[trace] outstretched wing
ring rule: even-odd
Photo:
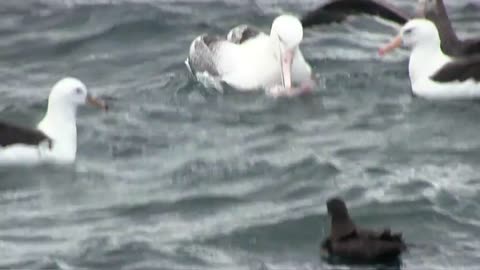
[[[378,0],[333,0],[304,15],[301,20],[303,27],[311,27],[320,24],[326,24],[344,21],[349,15],[356,14],[365,14],[377,16],[397,23],[403,25],[411,18],[401,10],[385,2]]]

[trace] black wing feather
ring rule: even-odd
[[[467,55],[480,54],[480,39],[476,38],[478,39],[472,39],[464,40],[462,46],[462,50],[461,50],[464,55]]]
[[[227,40],[233,43],[240,44],[244,43],[244,42],[261,34],[262,32],[258,29],[249,25],[240,25],[230,30],[227,36]]]
[[[213,76],[218,76],[219,73],[216,67],[215,60],[215,54],[216,46],[220,43],[225,41],[225,39],[221,37],[217,36],[204,34],[198,37],[193,41],[189,55],[188,60],[187,58],[189,68],[193,76],[198,72],[206,72]]]
[[[480,55],[472,58],[468,58],[460,59],[453,61],[445,65],[439,70],[431,77],[432,80],[438,82],[452,82],[456,81],[463,82],[472,79],[480,83]]]
[[[340,239],[332,241],[329,237],[322,242],[322,249],[328,251],[331,255],[346,259],[357,261],[371,262],[378,261],[391,260],[397,258],[406,248],[406,246],[402,239],[401,234],[396,234],[387,229],[380,232],[362,229],[352,233]]]
[[[333,0],[304,15],[301,20],[304,27],[309,27],[320,24],[326,24],[340,22],[346,19],[349,15],[362,13],[381,17],[394,22],[403,25],[411,18],[402,11],[382,1],[376,0]]]
[[[18,144],[37,145],[46,140],[51,148],[52,141],[49,137],[39,130],[25,128],[13,125],[9,123],[4,122],[0,122],[0,146],[4,147],[9,145]]]

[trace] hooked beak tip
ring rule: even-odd
[[[382,57],[385,55],[385,51],[384,48],[379,48],[378,50],[378,54],[381,58]]]
[[[394,38],[386,45],[378,49],[378,54],[382,57],[394,50],[402,45],[402,37],[399,35]]]
[[[87,103],[90,104],[90,105],[98,108],[101,109],[106,112],[107,111],[109,110],[109,105],[104,101],[89,95],[87,97]]]

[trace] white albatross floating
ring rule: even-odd
[[[399,47],[403,44],[411,49],[411,53],[409,61],[409,75],[413,94],[427,99],[438,100],[443,100],[476,99],[480,98],[480,55],[465,57],[449,57],[442,52],[438,30],[432,22],[424,19],[413,19],[405,24],[401,29],[399,35],[392,40],[389,44],[379,50],[381,56]]]
[[[264,89],[270,94],[276,96],[286,95],[291,96],[311,91],[314,85],[311,68],[302,55],[299,46],[303,38],[303,29],[301,23],[296,17],[289,15],[281,15],[274,20],[271,29],[270,36],[248,25],[241,25],[233,28],[228,34],[226,39],[218,36],[202,35],[196,38],[191,45],[186,63],[189,69],[198,80],[201,75],[208,75],[223,83],[241,91]],[[298,84],[298,87],[293,87],[294,83]]]
[[[67,164],[73,163],[76,157],[77,143],[76,118],[77,107],[87,103],[105,110],[109,109],[105,103],[89,95],[85,85],[77,79],[73,78],[64,78],[54,85],[49,96],[47,112],[36,128],[31,129],[18,126],[4,122],[0,122],[0,166],[36,165],[44,163]]]

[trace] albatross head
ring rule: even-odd
[[[345,218],[349,217],[348,210],[345,203],[341,198],[335,197],[336,198],[332,198],[327,201],[327,210],[329,215],[333,218],[338,217]]]
[[[38,128],[53,138],[55,136],[50,133],[51,129],[57,130],[60,126],[71,125],[75,125],[75,120],[77,108],[80,105],[89,104],[95,107],[100,108],[106,111],[108,107],[106,103],[90,95],[85,85],[79,80],[75,78],[68,77],[60,80],[54,85],[49,95],[47,111],[42,121],[38,124]]]
[[[431,49],[440,48],[440,39],[437,28],[431,21],[424,19],[413,19],[406,23],[401,29],[399,34],[388,44],[379,50],[379,53],[382,55],[388,53],[401,46],[402,44],[407,47],[413,49],[420,46],[425,46]]]
[[[80,80],[71,77],[67,77],[62,79],[55,84],[52,89],[49,98],[49,108],[52,106],[56,106],[69,107],[75,109],[80,105],[89,104],[104,110],[108,109],[107,105],[102,101],[96,98],[89,94],[86,86]]]
[[[281,63],[281,72],[283,87],[290,88],[292,84],[291,72],[293,60],[298,47],[303,38],[303,28],[301,22],[296,17],[289,15],[281,15],[274,20],[272,26],[270,35],[274,43],[278,48],[278,53]]]

